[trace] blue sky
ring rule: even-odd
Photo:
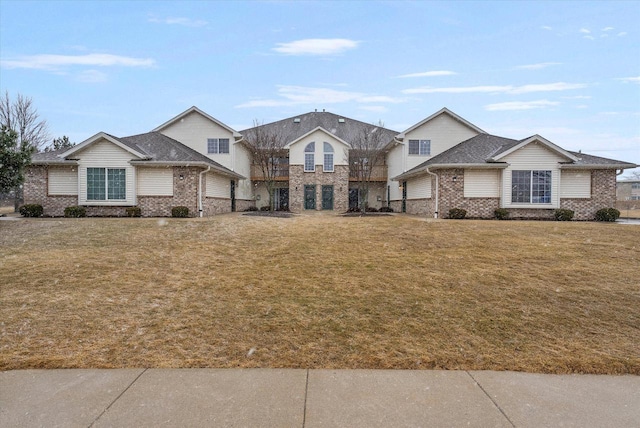
[[[78,143],[102,130],[120,137],[149,131],[194,104],[235,129],[250,127],[254,120],[269,122],[321,108],[367,122],[383,121],[385,126],[400,132],[445,106],[491,134],[520,139],[537,133],[565,148],[640,164],[640,2],[399,2],[283,2],[207,2],[79,1],[69,2],[0,0],[0,90],[32,97],[42,117],[48,121],[52,137],[66,135]]]

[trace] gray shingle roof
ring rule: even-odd
[[[393,140],[394,137],[400,133],[396,131],[334,114],[329,112],[310,112],[305,114],[258,126],[254,128],[262,128],[269,132],[280,133],[284,141],[283,146],[293,141],[315,129],[321,127],[332,134],[348,143],[350,143],[356,139],[363,128],[368,129],[378,128],[382,130],[384,134],[383,140],[385,145]],[[246,137],[253,128],[249,128],[239,132]],[[340,122],[341,118],[344,122]]]

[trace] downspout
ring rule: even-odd
[[[618,176],[624,173],[624,169],[619,170],[617,173],[616,171],[616,176]]]
[[[211,166],[209,165],[206,170],[202,171],[199,175],[198,199],[199,217],[203,218],[203,212],[202,193],[202,176],[211,170]]]
[[[427,166],[426,171],[427,173],[435,177],[435,203],[434,218],[438,219],[439,199],[439,178],[437,174],[431,172]]]

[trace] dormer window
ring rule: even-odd
[[[305,151],[304,172],[315,172],[315,142],[310,142],[305,148],[304,153]]]
[[[209,138],[207,141],[207,149],[209,154],[229,154],[229,138]]]
[[[409,155],[430,156],[430,140],[409,140]]]

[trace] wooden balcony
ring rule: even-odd
[[[274,181],[289,181],[289,168],[288,164],[279,164],[275,171]],[[264,176],[262,170],[259,165],[251,165],[251,181],[264,181]]]
[[[371,172],[370,182],[386,182],[388,176],[387,169],[387,165],[376,165]],[[354,171],[350,171],[349,181],[358,181],[357,176]]]

